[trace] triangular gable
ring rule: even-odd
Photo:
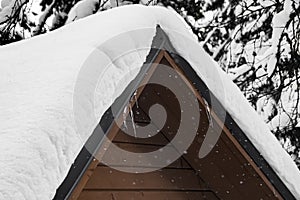
[[[162,30],[158,28],[157,34],[153,42],[153,48],[147,58],[146,63],[150,63],[150,65],[145,65],[139,73],[134,81],[130,84],[119,98],[114,102],[114,109],[119,109],[121,113],[128,104],[133,94],[142,83],[148,81],[147,75],[152,75],[155,71],[156,63],[162,63],[171,67],[191,82],[185,84],[197,94],[197,98],[201,105],[204,115],[208,119],[203,122],[209,125],[209,117],[212,116],[212,122],[216,128],[222,129],[221,139],[221,143],[217,143],[217,147],[206,158],[194,160],[191,156],[198,155],[199,149],[199,144],[193,143],[187,154],[182,156],[194,170],[198,171],[198,175],[214,194],[222,198],[227,196],[231,199],[236,198],[238,193],[247,191],[244,187],[254,188],[257,183],[255,192],[250,189],[250,193],[256,192],[260,190],[271,198],[286,199],[294,199],[292,195],[265,160],[261,157],[259,153],[247,138],[243,132],[215,98],[209,91],[205,84],[201,80],[185,60],[178,55],[168,53],[168,51],[174,52],[170,42]],[[76,160],[64,182],[58,190],[54,199],[72,199],[78,197],[99,164],[87,150],[83,148]],[[100,125],[110,139],[114,139],[120,130],[113,125],[114,121],[111,109],[109,109],[100,121]],[[101,152],[101,139],[97,133],[97,127],[85,146]],[[235,188],[227,188],[226,183],[221,186],[215,186],[224,179],[231,175],[238,175],[238,177],[229,177],[229,180],[239,180],[237,183],[227,182],[227,184]],[[229,168],[224,171],[220,171],[220,167],[217,162],[222,161],[221,157],[227,155],[223,164],[224,168]],[[210,106],[212,101],[217,102],[213,110],[208,113],[206,102]],[[224,128],[219,120],[226,115]],[[196,138],[203,143],[203,135]],[[244,165],[234,164],[230,165],[231,162],[236,164],[235,160]],[[220,158],[220,152],[224,153]],[[201,165],[204,168],[199,167],[199,161]],[[251,174],[255,176],[250,179]]]

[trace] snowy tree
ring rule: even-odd
[[[131,4],[141,4],[149,6],[155,5],[164,6],[174,10],[180,14],[190,26],[203,48],[219,63],[222,68],[237,85],[261,117],[268,125],[270,129],[278,138],[300,167],[300,113],[299,74],[300,52],[299,48],[300,34],[300,9],[298,0],[174,0],[2,0],[0,11],[0,45],[2,45],[44,33],[60,27],[67,23],[71,23],[76,20],[111,8]]]
[[[103,8],[105,4],[108,0],[101,1],[101,0],[28,0],[1,0],[0,17],[0,45],[2,45],[27,38],[47,32],[62,26],[69,20],[68,22],[73,21],[92,14]],[[67,18],[69,13],[69,19]]]
[[[27,22],[27,17],[25,13],[28,12],[29,6],[28,0],[3,0],[2,2],[1,0],[0,19],[0,44],[4,44],[16,41],[22,39],[26,37],[24,31],[30,29],[30,28]]]
[[[60,27],[65,24],[93,14],[108,9],[129,4],[158,5],[169,7],[171,7],[185,17],[192,16],[196,19],[200,19],[203,15],[204,10],[203,9],[204,1],[198,1],[190,0],[186,1],[178,0],[157,0],[83,0],[2,0],[2,7],[0,10],[0,20],[1,28],[0,26],[1,34],[0,45],[2,45],[37,35],[47,32]],[[196,29],[192,30],[197,34]],[[191,26],[193,28],[192,23]]]
[[[283,145],[294,158],[300,167],[299,154],[300,150],[299,115],[300,111],[299,100],[299,68],[300,62],[299,41],[300,37],[299,26],[300,12],[299,2],[291,0],[277,1],[266,0],[268,1],[234,1],[224,2],[222,10],[218,12],[214,12],[212,19],[207,22],[199,21],[197,25],[199,32],[203,34],[203,46],[207,51],[220,65],[230,76],[234,82],[238,85],[251,104],[255,107],[262,118],[268,125],[273,133],[279,138]]]

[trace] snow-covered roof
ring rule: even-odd
[[[176,51],[192,66],[195,71],[222,104],[258,150],[298,200],[300,197],[300,173],[295,164],[244,97],[238,88],[205,52],[197,43],[184,21],[172,11],[159,7],[125,6],[97,14],[75,22],[51,33],[9,45],[0,48],[0,144],[0,199],[26,199],[31,200],[52,199],[55,194],[56,190],[65,178],[70,167],[87,139],[91,134],[105,111],[135,77],[145,60],[150,50],[152,40],[156,32],[156,26],[160,25],[167,34]],[[80,104],[75,107],[81,109],[81,115],[77,116],[74,110],[74,92],[78,79],[82,73],[82,67],[88,63],[90,67],[103,75],[98,83],[93,100],[83,96]],[[91,102],[95,102],[95,113],[93,109]],[[83,129],[78,130],[78,121]],[[125,51],[127,55],[119,55]],[[117,83],[122,80],[122,84]]]

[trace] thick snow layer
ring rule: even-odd
[[[182,19],[172,12],[164,8],[136,6],[124,6],[89,17],[75,22],[49,34],[16,43],[0,48],[0,144],[0,199],[6,200],[15,199],[37,200],[52,199],[58,187],[65,178],[72,163],[99,120],[105,111],[136,75],[147,55],[158,24],[166,31],[175,48],[191,65],[199,76],[207,85],[244,131],[253,143],[281,178],[297,199],[300,199],[300,173],[290,157],[282,148],[278,141],[270,132],[266,125],[248,103],[239,90],[197,43]],[[82,95],[78,103],[75,107],[80,109],[81,115],[77,117],[74,108],[74,91],[78,82],[77,77],[82,74],[82,68],[87,62],[90,67],[95,70],[95,74],[101,73],[105,75],[98,83],[94,97]],[[121,43],[113,39],[122,33]],[[92,86],[87,83],[85,88],[78,88],[84,90]],[[125,51],[129,53],[120,57],[120,53]],[[97,102],[94,109],[91,102]],[[92,77],[94,72],[90,72]]]

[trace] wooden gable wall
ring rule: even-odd
[[[209,116],[202,98],[200,94],[186,78],[184,74],[166,51],[161,51],[153,65],[142,82],[146,83],[152,78],[156,76],[163,78],[170,78],[166,73],[157,66],[157,62],[177,70],[178,76],[174,82],[177,86],[178,90],[184,95],[191,91],[196,92],[198,99],[198,103],[200,107],[200,118],[198,134],[186,154],[182,155],[178,160],[166,167],[160,170],[148,173],[135,174],[118,171],[95,160],[92,162],[69,199],[89,200],[98,199],[126,200],[132,199],[199,199],[283,199],[279,193],[273,186],[263,173],[237,141],[226,127],[220,127],[220,123],[218,118],[212,110],[212,122],[209,122]],[[133,131],[132,119],[128,115],[126,119],[127,128],[115,126],[109,133],[108,136],[117,146],[125,150],[133,152],[147,152],[155,150],[167,144],[175,136],[169,133],[176,133],[180,119],[180,108],[177,100],[173,93],[166,88],[156,85],[150,84],[145,87],[139,87],[138,92],[137,106],[136,102],[132,103],[134,118],[134,123],[141,126],[151,124],[148,114],[149,108],[154,104],[159,103],[165,108],[168,116],[165,126],[159,133],[152,137],[143,139],[132,137],[123,132]],[[215,130],[222,129],[222,134],[216,145],[206,157],[199,159],[198,154],[201,145],[207,133],[208,127],[213,124]],[[105,151],[103,151],[104,143],[98,151],[99,155],[105,156]],[[152,124],[153,130],[148,131],[155,131],[155,124]],[[123,121],[122,116],[118,120]],[[128,167],[124,161],[124,167]]]

